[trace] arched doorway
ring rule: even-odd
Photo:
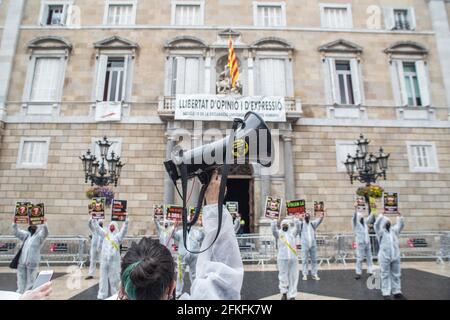
[[[239,203],[239,213],[245,222],[244,226],[240,229],[242,233],[254,233],[255,229],[254,218],[255,220],[254,209],[254,182],[252,166],[250,165],[232,165],[230,168],[227,184],[227,193],[224,201],[234,201]]]

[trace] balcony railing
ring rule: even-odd
[[[301,99],[297,97],[285,97],[286,111],[286,117],[288,121],[295,121],[302,117],[303,113]],[[173,118],[175,111],[176,96],[163,96],[159,98],[158,109],[158,115],[163,118]]]

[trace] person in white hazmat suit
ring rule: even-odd
[[[202,242],[205,236],[202,228],[197,226],[193,226],[187,235],[187,247],[189,251],[185,248],[183,236],[183,231],[181,227],[176,231],[174,235],[174,239],[178,244],[177,274],[177,278],[176,297],[180,297],[183,292],[184,284],[184,280],[187,266],[189,270],[190,283],[192,284],[196,277],[196,267],[198,256],[199,255],[192,252],[199,252],[201,247]]]
[[[26,291],[31,289],[37,276],[41,258],[41,249],[49,233],[47,224],[36,226],[29,226],[27,231],[20,229],[16,223],[12,224],[14,236],[23,241],[21,253],[17,269],[17,293],[23,294]]]
[[[90,250],[90,263],[89,267],[88,276],[84,279],[87,280],[93,279],[93,278],[96,272],[97,263],[100,263],[100,258],[103,241],[103,237],[102,237],[97,233],[92,233],[91,243]],[[102,229],[103,227],[103,220],[99,220],[99,225]]]
[[[163,219],[163,226],[161,226],[161,220],[155,217],[154,220],[156,228],[160,243],[165,246],[172,252],[173,252],[174,237],[174,226],[172,221]]]
[[[277,230],[277,221],[275,220],[271,222],[271,226],[272,232],[277,242],[278,248],[277,263],[279,274],[279,288],[282,295],[282,300],[288,300],[286,299],[294,300],[297,294],[298,280],[299,276],[298,265],[298,255],[296,247],[296,237],[298,233],[299,224],[299,220],[294,220],[294,227],[291,231],[290,220],[284,219],[281,223],[281,229]]]
[[[93,234],[96,234],[103,239],[101,254],[100,269],[100,276],[99,289],[97,297],[99,299],[106,299],[109,295],[109,290],[108,285],[110,286],[111,294],[116,294],[119,288],[120,278],[120,262],[121,258],[120,251],[120,246],[128,230],[129,222],[128,215],[120,231],[117,222],[111,222],[106,230],[100,227],[97,221],[92,219],[90,220],[89,225],[90,229]]]
[[[307,280],[307,278],[309,271],[309,260],[311,260],[311,268],[312,278],[315,280],[321,280],[318,276],[317,254],[316,231],[319,226],[322,222],[324,218],[324,214],[322,214],[316,219],[312,221],[310,219],[310,213],[308,210],[304,217],[301,217],[299,231],[301,243],[301,247],[302,267],[303,280]]]
[[[241,298],[244,270],[242,260],[233,226],[232,217],[224,205],[221,229],[217,241],[212,244],[216,236],[218,225],[218,206],[217,202],[219,193],[220,177],[215,171],[205,194],[206,205],[202,209],[202,219],[205,236],[200,251],[207,250],[199,254],[197,263],[196,276],[191,287],[191,294],[184,293],[180,299],[205,300],[237,300]],[[172,299],[176,284],[175,265],[168,249],[155,241],[145,238],[138,245],[132,245],[123,259],[121,277],[121,289],[118,295],[112,296],[110,300],[120,299],[137,300],[155,299],[159,300]]]
[[[399,236],[404,227],[404,218],[398,212],[397,223],[393,226],[391,226],[391,221],[382,214],[378,215],[375,222],[374,227],[379,243],[378,259],[381,271],[381,289],[383,298],[387,300],[391,299],[391,293],[395,299],[405,299],[401,290],[401,274],[400,257]]]
[[[365,257],[367,264],[367,272],[369,275],[373,274],[373,268],[372,249],[371,245],[368,225],[373,223],[374,218],[373,214],[368,216],[367,218],[364,218],[363,213],[356,211],[357,206],[355,204],[355,211],[352,218],[352,228],[355,236],[356,246],[356,263],[355,268],[356,274],[355,279],[360,280],[362,273],[362,263]]]

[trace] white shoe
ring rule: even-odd
[[[321,279],[316,275],[312,277],[314,281],[315,280],[318,281]]]
[[[307,277],[308,276],[303,276],[302,280],[304,281],[308,280]]]

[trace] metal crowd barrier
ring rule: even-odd
[[[401,260],[416,259],[433,259],[439,262],[450,261],[450,231],[444,232],[431,232],[401,233],[400,240]],[[49,264],[75,264],[82,268],[89,259],[90,241],[88,237],[77,236],[75,237],[50,237],[46,239],[41,251],[42,263]],[[325,261],[328,265],[332,262],[345,264],[356,259],[356,248],[354,235],[350,233],[342,234],[328,234],[318,233],[317,237],[317,258],[320,266]],[[257,263],[263,265],[270,262],[276,262],[277,254],[277,245],[274,237],[270,234],[265,235],[253,234],[243,234],[237,236],[240,252],[244,263]],[[14,257],[22,242],[13,236],[0,236],[0,264],[8,264]],[[134,237],[125,237],[121,247],[122,254],[128,250],[132,242],[139,242],[144,236]],[[375,235],[371,235],[372,248],[374,259],[377,257],[378,244]],[[301,253],[298,258],[301,260]]]
[[[87,246],[88,238],[83,236],[77,236],[75,237],[48,237],[43,244],[41,251],[41,262],[49,266],[52,264],[75,264],[81,267],[85,264],[89,257],[89,247]],[[0,263],[10,263],[22,244],[22,241],[12,236],[0,236]]]

